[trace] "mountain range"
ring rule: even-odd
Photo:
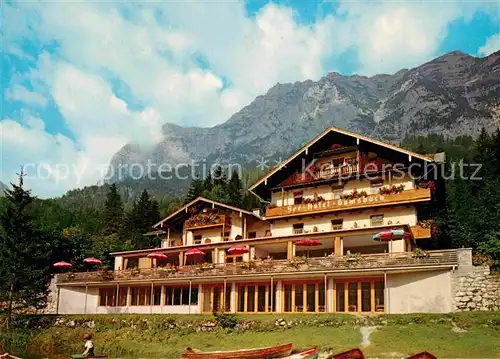
[[[409,135],[444,134],[447,138],[462,135],[477,135],[483,126],[491,132],[500,126],[500,50],[487,57],[480,58],[459,52],[452,52],[412,69],[403,69],[391,75],[384,74],[368,77],[356,75],[346,76],[333,72],[316,81],[309,80],[301,82],[277,84],[221,124],[210,128],[193,127],[185,128],[168,122],[162,127],[164,139],[153,147],[146,148],[133,144],[126,145],[113,157],[111,164],[116,168],[121,164],[139,163],[145,165],[149,160],[156,164],[165,163],[172,165],[194,161],[204,161],[208,163],[239,163],[245,167],[263,158],[270,159],[288,155],[329,126],[344,128],[396,144]]]

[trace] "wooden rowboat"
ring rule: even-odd
[[[419,353],[418,353],[411,356],[406,359],[438,359],[437,357],[430,353],[426,351],[424,351]]]
[[[109,354],[96,354],[92,356],[85,357],[85,359],[93,359],[104,358],[108,358],[109,356]],[[64,359],[73,359],[70,357],[66,358]]]
[[[314,347],[309,349],[298,351],[293,353],[289,356],[284,357],[283,359],[317,359],[318,357],[318,347]]]
[[[186,353],[182,354],[182,358],[199,359],[261,359],[282,358],[290,355],[292,348],[292,344],[282,345],[262,348],[250,349],[245,349],[230,351],[220,351],[204,352],[188,348]]]
[[[365,359],[364,353],[358,348],[353,349],[349,350],[348,351],[333,355],[328,357],[327,359]]]

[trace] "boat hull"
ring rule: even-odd
[[[437,359],[437,357],[430,353],[426,351],[412,355],[406,359]]]
[[[318,347],[308,349],[304,350],[293,353],[289,356],[284,357],[283,359],[317,359],[318,357]]]
[[[333,356],[328,357],[328,359],[365,359],[364,353],[358,348],[354,349],[352,349],[342,353],[331,355]]]
[[[292,344],[286,344],[277,346],[262,348],[250,349],[246,349],[230,351],[201,352],[188,352],[183,354],[181,358],[198,359],[262,359],[283,358],[290,355],[292,348]]]

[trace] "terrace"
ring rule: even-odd
[[[295,257],[290,260],[279,260],[267,259],[236,263],[191,265],[179,267],[172,266],[142,269],[133,269],[114,271],[105,271],[70,273],[65,273],[57,275],[57,284],[74,283],[125,282],[158,281],[199,278],[243,277],[265,275],[284,275],[298,273],[316,274],[365,271],[406,270],[433,267],[449,267],[458,265],[457,250],[438,250],[436,251],[427,251],[401,252],[370,254],[362,255],[362,254],[338,256],[330,256],[317,258]]]

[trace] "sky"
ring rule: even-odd
[[[23,165],[27,174],[25,184],[41,197],[60,196],[69,189],[100,183],[112,156],[127,143],[153,145],[162,139],[161,125],[168,122],[184,126],[213,126],[224,122],[232,115],[275,84],[309,79],[317,80],[333,70],[347,75],[356,73],[369,76],[379,73],[393,73],[402,68],[414,67],[445,53],[457,50],[476,56],[486,56],[500,49],[500,3],[492,1],[314,1],[289,0],[272,2],[264,1],[115,2],[11,1],[1,2],[2,77],[0,122],[1,150],[0,180],[5,183],[16,181],[16,174]]]

